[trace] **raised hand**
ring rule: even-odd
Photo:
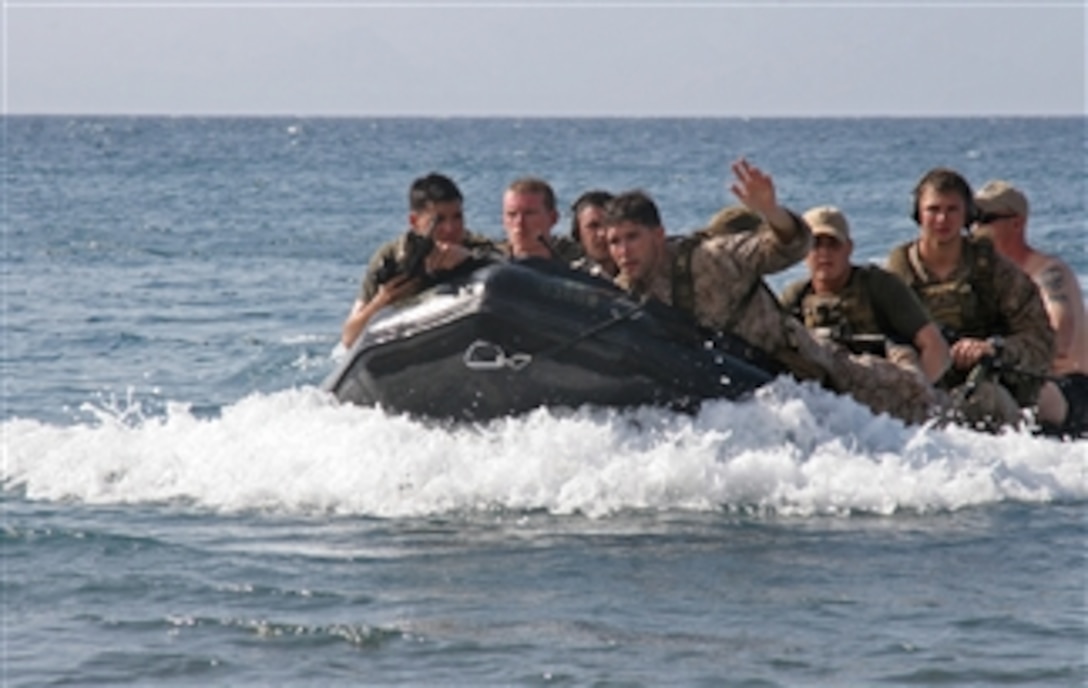
[[[736,180],[731,186],[731,190],[746,207],[767,217],[771,216],[778,208],[776,193],[772,177],[742,158],[731,165]]]
[[[963,337],[954,343],[950,349],[954,367],[961,370],[969,370],[979,363],[986,356],[995,356],[996,352],[992,344],[987,341],[973,338]]]

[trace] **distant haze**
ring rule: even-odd
[[[24,0],[3,5],[3,112],[19,114],[558,116],[771,116],[1084,115],[1086,10],[1084,2],[774,2],[293,2],[99,2]]]

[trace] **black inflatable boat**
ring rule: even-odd
[[[758,352],[738,341],[709,340],[685,315],[656,302],[638,302],[610,283],[550,261],[530,260],[492,263],[429,288],[417,296],[385,309],[375,316],[338,368],[326,380],[323,387],[343,402],[368,405],[427,418],[479,421],[523,413],[542,406],[575,408],[584,405],[619,407],[656,405],[692,411],[702,400],[716,398],[739,399],[771,380],[775,373],[766,362],[757,362]]]

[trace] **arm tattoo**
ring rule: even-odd
[[[1055,303],[1065,303],[1069,300],[1065,288],[1065,281],[1063,272],[1059,266],[1051,266],[1046,269],[1040,274],[1039,281],[1043,295],[1049,301]]]

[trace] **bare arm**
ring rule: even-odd
[[[362,332],[373,315],[386,306],[412,293],[420,284],[418,279],[414,279],[407,276],[401,276],[381,285],[374,297],[368,301],[357,299],[343,325],[341,341],[345,348],[350,348]]]
[[[402,276],[377,287],[373,297],[368,300],[357,299],[343,325],[341,341],[345,348],[350,348],[373,316],[380,309],[409,295],[419,288],[421,282],[408,276]],[[439,242],[424,259],[424,270],[430,274],[454,268],[473,254],[462,245]]]
[[[1056,358],[1068,356],[1074,340],[1075,332],[1075,320],[1072,308],[1073,299],[1080,298],[1070,282],[1071,275],[1067,275],[1060,265],[1051,263],[1034,278],[1039,289],[1051,325],[1055,332],[1055,342]]]
[[[930,383],[935,383],[943,376],[951,364],[952,360],[948,344],[934,323],[930,322],[917,331],[913,339],[913,344],[918,351],[921,367],[923,372]]]

